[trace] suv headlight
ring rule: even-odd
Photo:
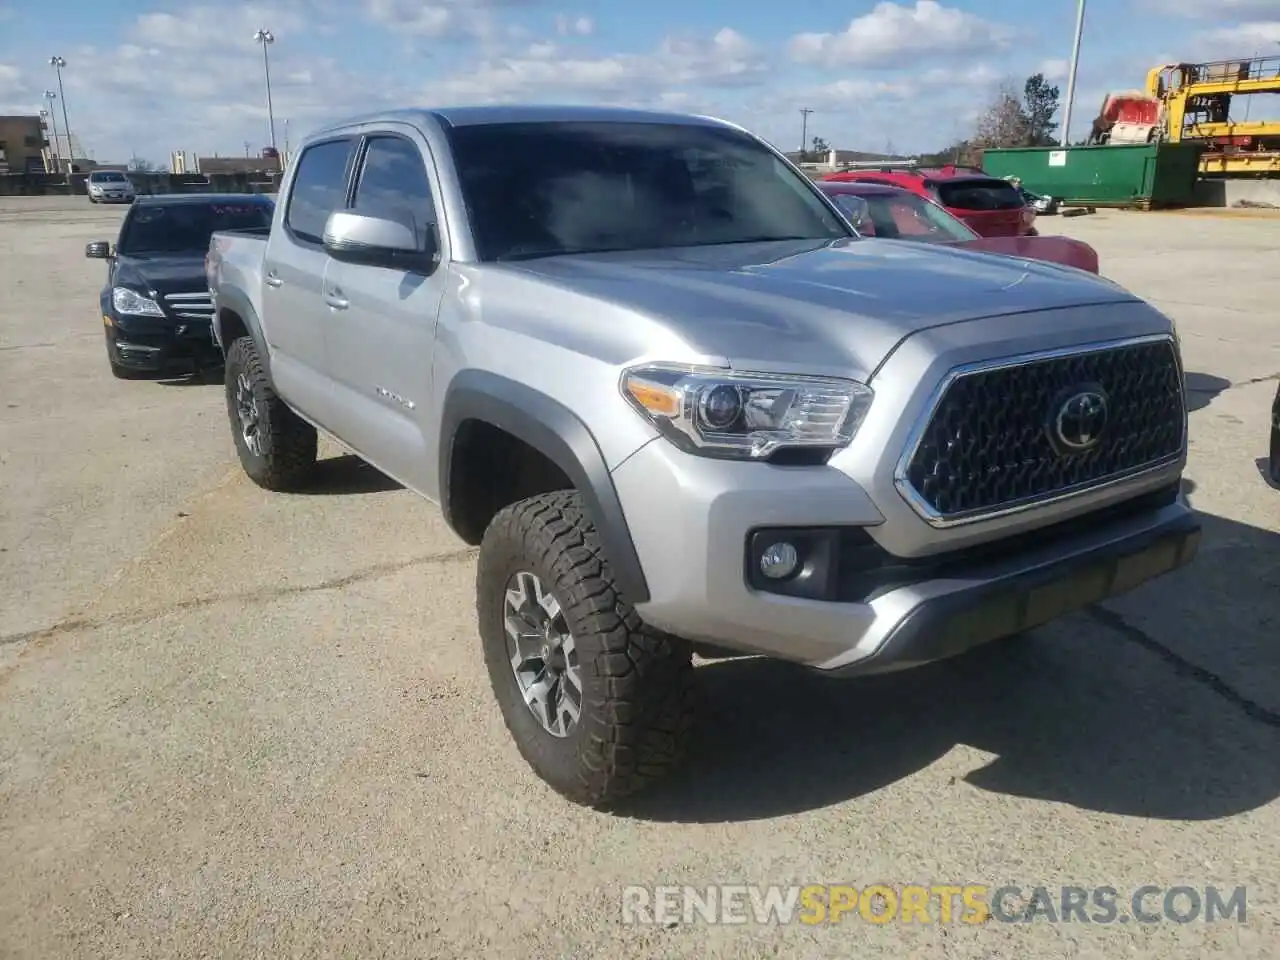
[[[127,288],[121,287],[114,287],[112,293],[112,300],[113,306],[117,313],[124,315],[161,317],[165,316],[162,310],[156,301]]]
[[[722,458],[765,460],[784,447],[832,451],[847,446],[856,434],[874,397],[873,391],[864,384],[847,379],[740,372],[722,369],[669,364],[648,364],[625,370],[621,380],[622,393],[631,405],[669,439],[687,452]]]

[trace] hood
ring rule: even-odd
[[[193,293],[207,290],[208,284],[204,269],[204,253],[193,253],[185,256],[141,257],[121,256],[117,262],[114,282],[118,285],[129,286],[161,296],[173,293]]]
[[[737,365],[767,371],[836,366],[868,376],[902,339],[918,331],[955,322],[1032,311],[1107,303],[1132,302],[1138,298],[1109,281],[1031,261],[1013,260],[941,246],[908,241],[858,238],[828,242],[804,241],[698,247],[654,251],[560,256],[502,265],[503,270],[519,271],[573,292],[610,303],[662,325],[698,353],[728,358]]]

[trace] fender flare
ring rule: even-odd
[[[570,409],[541,392],[500,375],[478,370],[464,370],[453,377],[442,406],[439,478],[440,504],[449,526],[455,529],[449,489],[455,440],[459,427],[466,421],[476,419],[508,432],[540,452],[562,470],[583,498],[617,584],[630,604],[645,603],[650,597],[647,582],[619,498],[601,450],[588,427]]]
[[[259,359],[269,380],[271,376],[271,361],[270,354],[261,323],[247,295],[235,288],[223,288],[216,293],[216,307],[212,321],[213,330],[218,343],[225,355],[229,345],[225,341],[222,326],[222,310],[228,310],[236,314],[243,322],[257,349]]]

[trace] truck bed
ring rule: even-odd
[[[254,228],[241,230],[218,231],[212,234],[205,269],[210,293],[215,305],[215,324],[216,328],[220,292],[229,293],[221,299],[226,303],[232,295],[245,298],[256,315],[261,316],[261,298],[264,260],[270,228]]]

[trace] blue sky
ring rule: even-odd
[[[187,0],[59,0],[0,0],[0,112],[33,112],[56,81],[48,56],[65,57],[66,104],[72,131],[98,161],[124,161],[134,154],[163,164],[172,150],[236,155],[269,143],[261,51],[252,34],[261,25],[277,36],[270,53],[278,141],[295,140],[320,122],[389,105],[519,101],[620,104],[711,113],[745,124],[788,150],[800,144],[800,107],[810,107],[809,131],[844,149],[915,151],[939,147],[964,135],[1000,85],[1042,70],[1064,89],[1077,0],[905,0],[897,2],[798,0],[786,3],[566,0]],[[1073,130],[1085,129],[1106,91],[1140,86],[1149,67],[1168,61],[1280,54],[1280,0],[1091,0],[1086,20]]]

